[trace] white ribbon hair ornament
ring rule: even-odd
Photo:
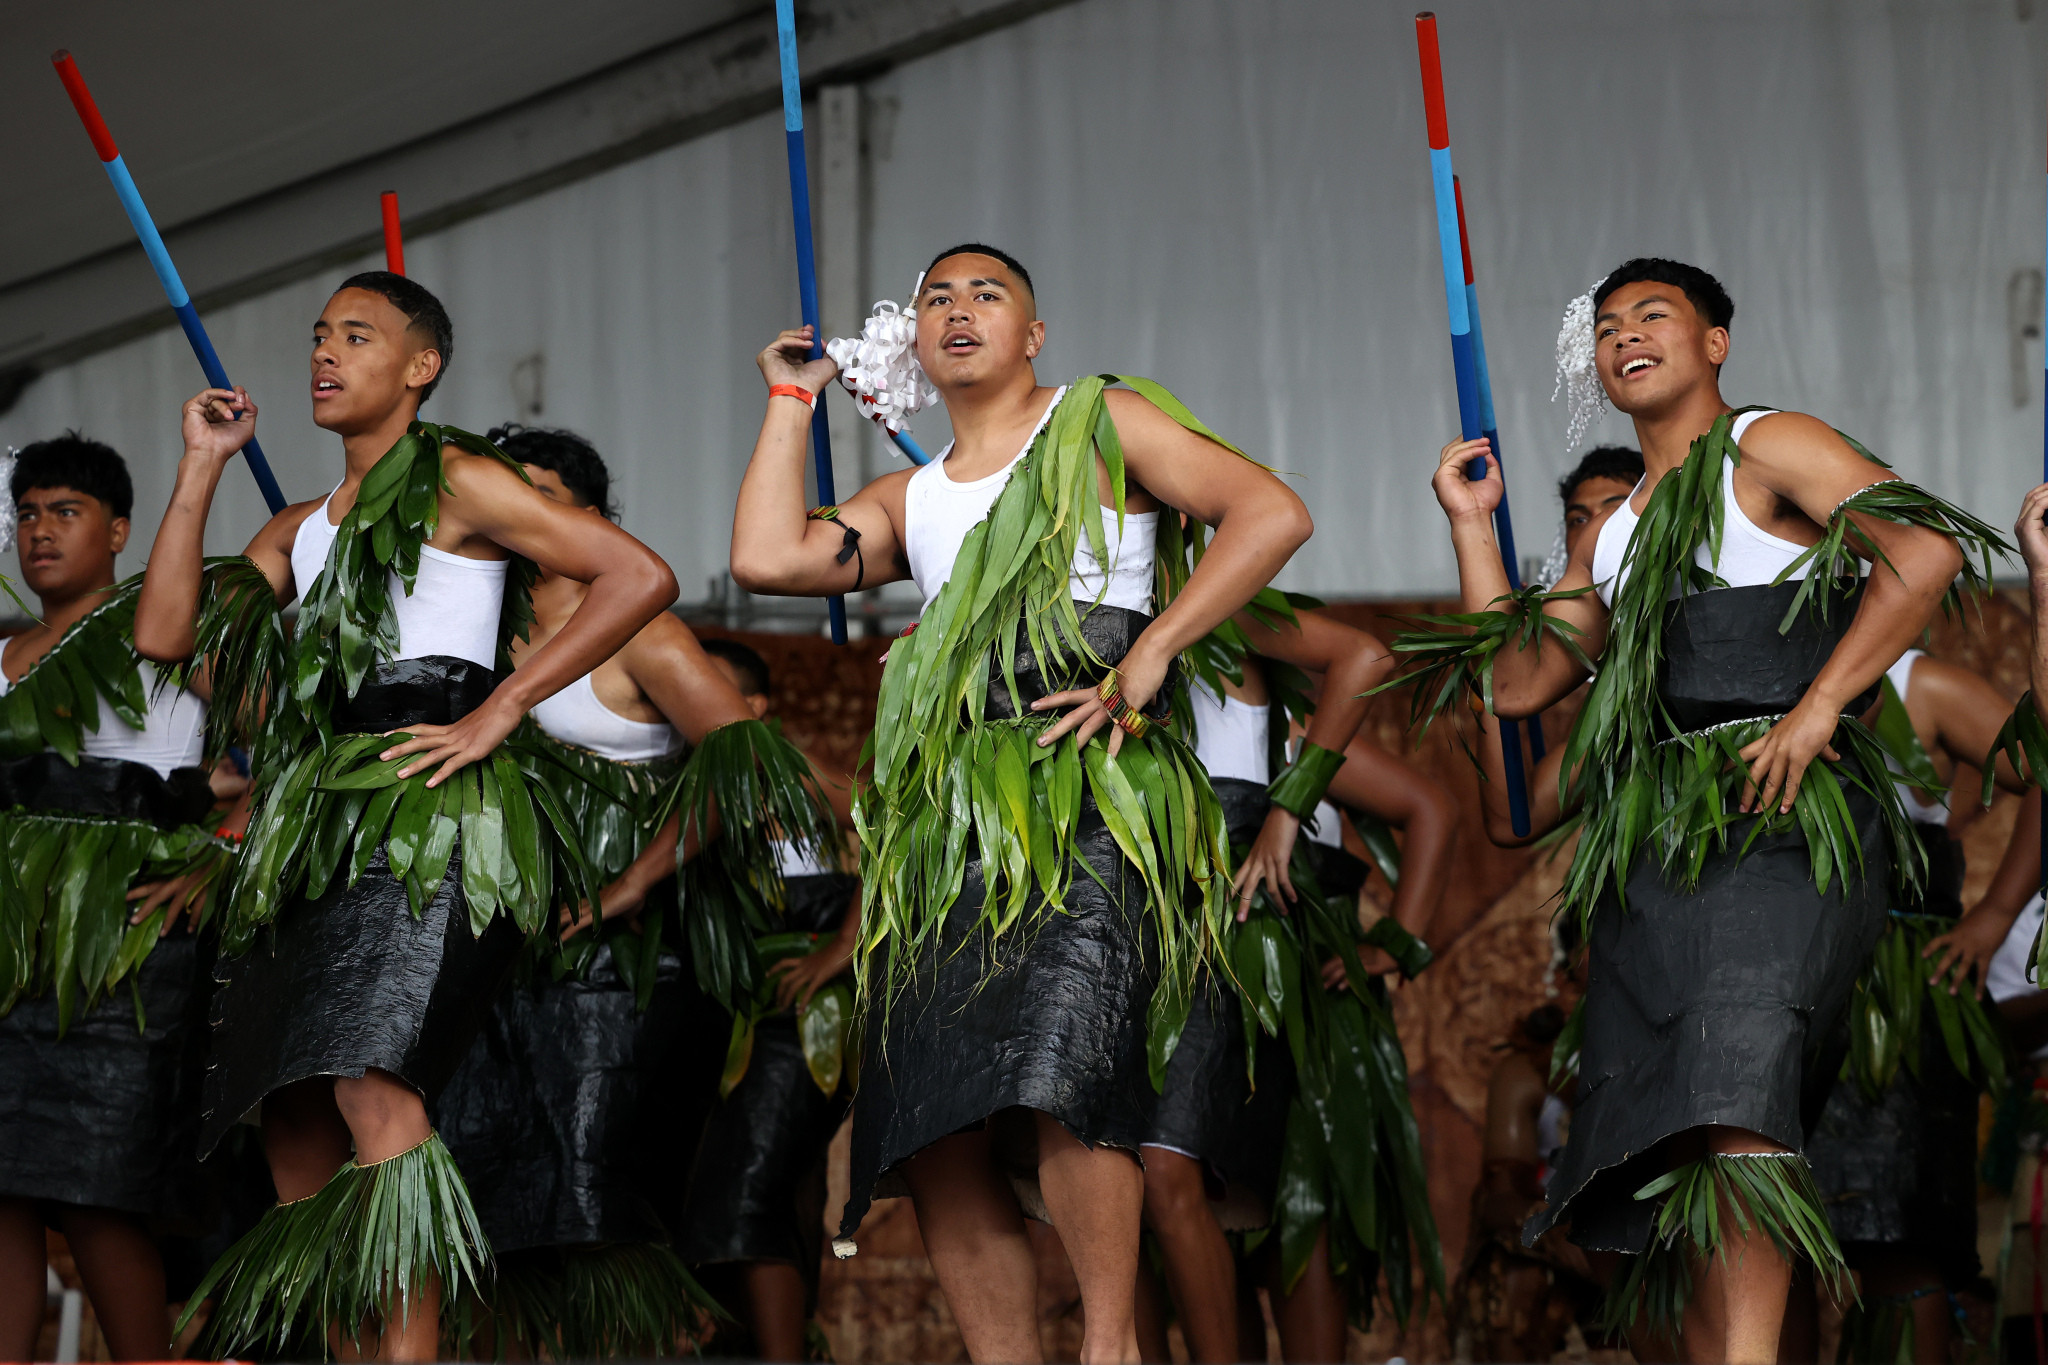
[[[11,491],[12,476],[17,465],[18,450],[10,445],[0,457],[0,554],[15,548],[17,534],[17,510]]]
[[[1556,341],[1557,378],[1553,393],[1553,403],[1562,393],[1568,404],[1567,450],[1575,450],[1594,421],[1607,410],[1607,399],[1595,366],[1594,293],[1597,283],[1567,305]]]
[[[839,381],[854,397],[861,415],[879,421],[890,433],[901,433],[909,416],[940,401],[916,358],[916,319],[893,300],[878,300],[859,337],[831,339],[824,349],[840,368]]]

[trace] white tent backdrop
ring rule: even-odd
[[[1465,185],[1495,387],[1524,556],[1541,556],[1556,525],[1550,485],[1570,462],[1552,392],[1552,343],[1563,302],[1629,254],[1677,255],[1717,272],[1738,302],[1727,396],[1813,411],[1863,439],[1904,473],[2002,523],[2041,468],[2041,344],[2017,341],[2008,292],[2042,260],[2043,24],[2016,0],[1788,4],[1777,0],[1648,0],[1634,5],[1476,0],[1441,11],[1453,149]],[[1284,581],[1333,596],[1417,595],[1449,587],[1455,572],[1426,476],[1456,423],[1409,5],[1351,0],[1085,0],[890,71],[867,85],[867,289],[901,294],[933,249],[969,237],[1003,244],[1033,268],[1051,337],[1040,373],[1049,382],[1098,369],[1165,381],[1217,429],[1298,478],[1320,527]],[[538,398],[539,421],[583,430],[613,459],[627,525],[672,561],[688,597],[725,566],[731,503],[762,405],[751,355],[796,312],[781,145],[772,116],[705,137],[408,244],[411,272],[443,296],[458,324],[455,366],[426,415],[481,429]],[[178,455],[177,406],[199,382],[181,336],[172,329],[50,373],[0,419],[0,440],[19,443],[75,424],[123,449],[138,475],[138,544],[146,545]],[[285,288],[208,317],[230,370],[265,405],[261,434],[290,495],[316,496],[337,476],[336,446],[304,416],[306,329],[338,274]],[[233,472],[214,521],[213,549],[238,549],[262,517],[253,483]],[[928,449],[944,443],[943,414],[922,414],[915,430]],[[1626,423],[1609,416],[1588,441],[1631,439]]]

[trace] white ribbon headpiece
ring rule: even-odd
[[[1568,404],[1567,451],[1576,449],[1590,427],[1607,409],[1606,396],[1598,376],[1595,360],[1594,315],[1594,290],[1595,286],[1571,301],[1564,313],[1556,343],[1557,378],[1553,393],[1554,403],[1562,393]]]
[[[0,554],[15,548],[17,532],[17,511],[11,490],[11,479],[17,464],[18,449],[9,444],[4,455],[0,455]]]
[[[839,382],[853,395],[861,415],[881,422],[891,433],[901,433],[909,416],[940,401],[916,357],[916,318],[891,299],[877,301],[858,338],[835,338],[826,343],[825,352],[840,366]]]

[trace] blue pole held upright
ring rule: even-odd
[[[1480,368],[1467,283],[1457,190],[1450,149],[1435,16],[1429,11],[1415,16],[1440,251],[1449,321],[1462,437],[1469,441],[1488,434],[1482,418]],[[1526,781],[1519,724],[1498,717],[1511,826],[1517,837],[1526,837],[1530,830]],[[1485,461],[1477,458],[1466,465],[1467,477],[1475,481],[1485,478]],[[1518,571],[1505,540],[1501,544],[1511,582],[1518,584]]]
[[[820,324],[813,236],[795,27],[794,0],[775,0],[787,152],[802,318],[813,331],[810,359],[823,357],[823,332]],[[822,397],[813,407],[812,434],[817,500],[821,506],[836,503],[827,412]],[[832,640],[838,645],[847,643],[844,597],[834,595],[828,604]]]
[[[55,69],[87,131],[117,197],[200,364],[209,387],[223,389],[233,387],[132,178],[69,51],[60,50],[51,56]],[[287,502],[256,439],[252,435],[241,452],[271,511],[274,515],[284,509]]]

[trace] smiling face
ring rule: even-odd
[[[17,546],[23,582],[49,605],[67,601],[113,583],[116,556],[124,549],[130,530],[129,518],[113,516],[110,508],[98,498],[70,487],[26,489],[17,502]]]
[[[1576,554],[1579,542],[1596,519],[1628,499],[1635,486],[1624,479],[1602,475],[1585,478],[1573,491],[1565,506],[1565,542],[1568,555]]]
[[[1696,391],[1701,384],[1714,385],[1717,371],[1728,355],[1729,334],[1725,328],[1710,325],[1679,287],[1655,281],[1639,281],[1621,286],[1599,304],[1595,322],[1595,354],[1599,377],[1611,403],[1618,411],[1631,416],[1648,416]]]
[[[970,253],[946,257],[931,267],[918,300],[917,349],[919,361],[933,385],[942,392],[1012,377],[1020,368],[1028,372],[1031,361],[1044,344],[1044,324],[1036,317],[1034,297],[1014,273],[993,257]]]
[[[331,298],[315,326],[311,362],[311,396],[315,424],[342,435],[375,427],[404,404],[416,411],[422,390],[440,370],[441,357],[430,336],[411,326],[407,317],[382,295],[363,289],[343,289]]]

